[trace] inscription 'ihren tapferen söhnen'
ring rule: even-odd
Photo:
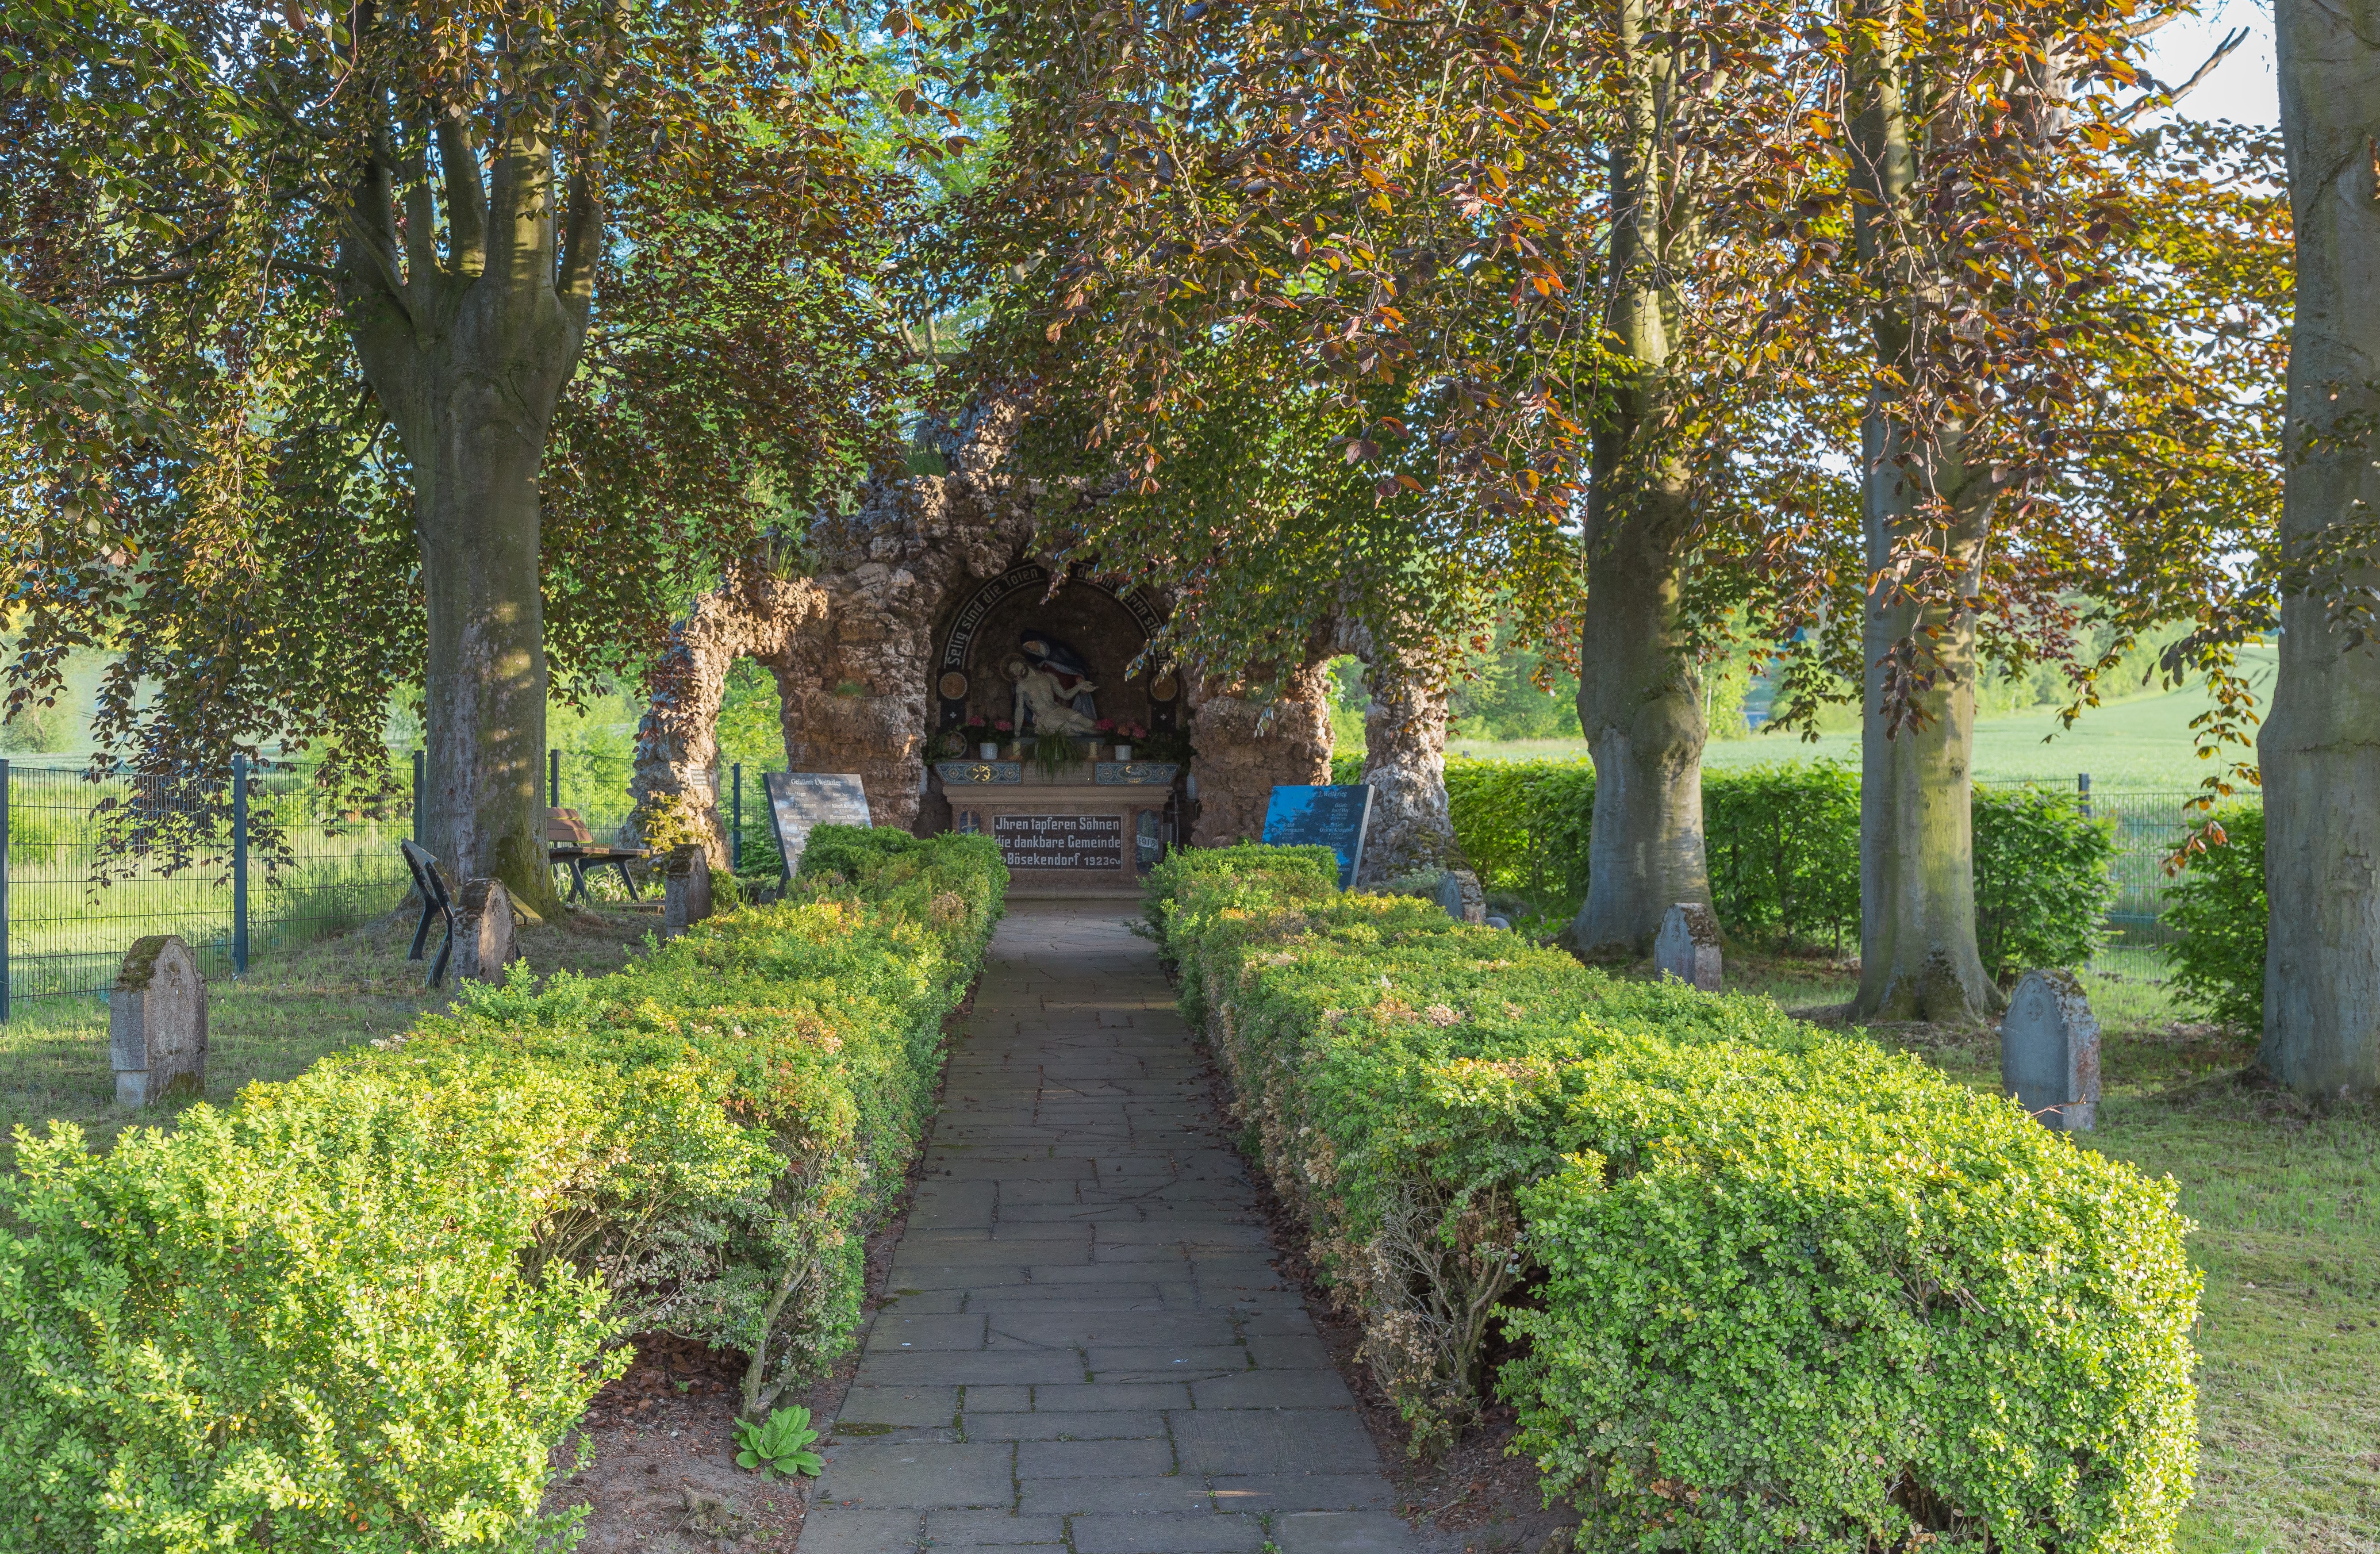
[[[1093,814],[1055,814],[1051,815],[999,815],[992,818],[991,832],[1009,868],[1038,868],[1121,869],[1123,860],[1123,821],[1120,816]]]

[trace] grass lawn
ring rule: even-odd
[[[402,915],[254,963],[248,977],[210,979],[207,1099],[221,1105],[249,1081],[289,1079],[328,1052],[405,1030],[422,1014],[451,1002],[454,979],[438,991],[422,987],[427,965],[405,961],[413,924]],[[0,1025],[0,1169],[13,1169],[16,1130],[60,1118],[82,1124],[93,1145],[103,1147],[128,1124],[169,1124],[175,1109],[162,1106],[137,1113],[115,1108],[104,1003],[86,997],[23,1000],[10,1023]],[[616,969],[660,922],[659,901],[607,905],[551,926],[521,929],[518,939],[528,965],[542,976],[563,967],[589,973]]]
[[[2209,704],[2202,689],[2192,687],[2090,709],[2070,731],[2049,712],[2029,712],[1977,721],[1973,770],[1984,782],[2042,782],[2071,785],[2078,772],[2090,772],[2095,789],[2138,791],[2195,788],[2211,766],[2196,757],[2189,724]],[[1704,750],[1705,766],[1719,768],[1783,760],[1835,759],[1857,768],[1861,759],[1859,734],[1844,731],[1804,743],[1798,735],[1779,734],[1710,742]],[[1484,759],[1585,759],[1587,748],[1582,740],[1480,741],[1455,739],[1448,747]],[[2268,688],[2269,668],[2257,671],[2260,696]]]
[[[2103,1028],[2103,1099],[2097,1129],[2080,1142],[2180,1185],[2180,1206],[2196,1226],[2189,1244],[2205,1282],[2197,1340],[2202,1451],[2197,1495],[2179,1548],[2186,1554],[2374,1554],[2380,1549],[2380,1110],[2365,1107],[2318,1112],[2292,1096],[2240,1080],[2250,1049],[2223,1032],[2182,1021],[2147,960],[2115,972],[2084,974]],[[1847,1002],[1855,987],[1848,965],[1826,961],[1755,960],[1730,985],[1771,995],[1790,1010]],[[1921,1055],[1953,1078],[1998,1093],[1999,1055],[1992,1035],[1885,1027],[1875,1038]]]

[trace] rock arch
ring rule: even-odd
[[[919,444],[940,457],[946,474],[882,476],[865,484],[853,512],[820,516],[808,533],[814,575],[792,579],[750,567],[698,601],[647,678],[652,699],[640,725],[632,792],[641,819],[659,795],[680,795],[721,868],[728,856],[716,806],[717,718],[729,666],[747,655],[770,669],[779,687],[790,769],[859,773],[878,824],[932,831],[948,822],[926,781],[929,739],[947,726],[953,700],[941,686],[959,614],[1001,582],[1032,575],[1046,586],[1053,564],[1033,551],[1038,517],[1050,499],[1010,478],[1004,467],[1024,413],[1018,399],[1000,396],[924,427]],[[1429,864],[1460,865],[1444,785],[1449,661],[1435,644],[1389,647],[1360,625],[1344,622],[1317,636],[1279,692],[1262,694],[1233,675],[1185,667],[1178,675],[1193,746],[1190,843],[1205,846],[1259,837],[1271,786],[1330,781],[1331,743],[1326,665],[1342,652],[1366,659],[1372,690],[1364,778],[1377,789],[1364,883]],[[1086,578],[1151,627],[1172,603],[1163,588]]]

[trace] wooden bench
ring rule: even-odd
[[[547,810],[550,862],[568,868],[571,882],[568,900],[581,903],[588,898],[586,873],[588,867],[615,867],[631,900],[642,899],[629,864],[648,857],[646,849],[599,844],[576,809],[552,807]]]

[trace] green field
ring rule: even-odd
[[[2062,727],[2053,710],[2042,710],[1977,721],[1974,771],[1981,781],[2072,783],[2078,773],[2089,772],[2097,790],[2162,790],[2195,788],[2214,765],[2196,757],[2190,722],[2210,705],[2203,688],[2192,686],[2162,694],[2141,696],[2087,710],[2071,729]],[[1718,768],[1777,760],[1839,759],[1855,767],[1860,763],[1860,735],[1854,731],[1824,734],[1814,742],[1786,734],[1758,734],[1736,739],[1714,739],[1704,749],[1705,766]],[[1583,759],[1587,753],[1583,740],[1478,741],[1456,739],[1448,747],[1482,759]],[[2248,653],[2260,698],[2269,693],[2273,659],[2269,649]]]

